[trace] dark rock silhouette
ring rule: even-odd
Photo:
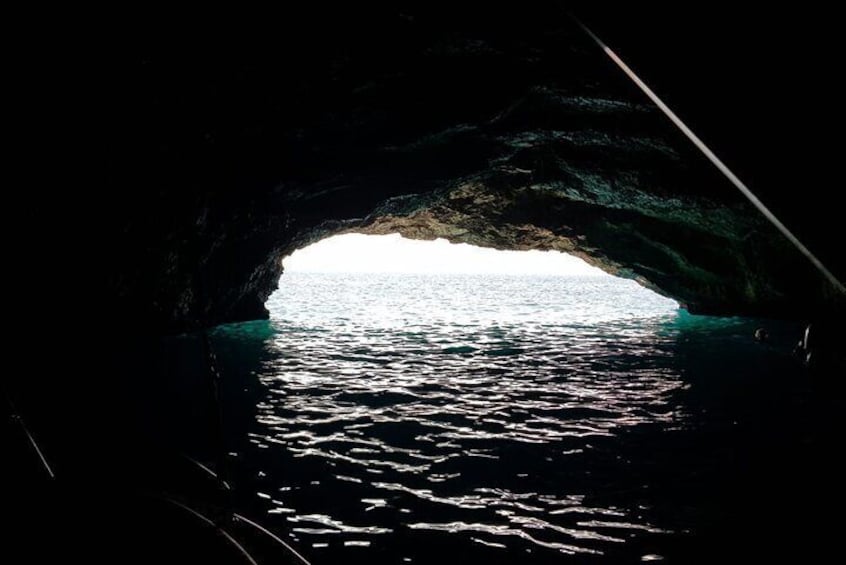
[[[286,14],[272,33],[257,29],[247,37],[184,32],[134,35],[120,30],[60,64],[51,82],[76,85],[58,98],[47,84],[29,102],[61,116],[47,122],[61,153],[47,168],[41,160],[32,170],[56,172],[56,181],[39,180],[38,196],[49,187],[50,213],[36,196],[33,212],[63,246],[49,261],[23,253],[21,269],[49,287],[49,273],[73,271],[80,279],[75,294],[86,317],[167,331],[265,316],[264,301],[277,284],[285,255],[310,242],[343,231],[402,234],[509,249],[555,249],[575,253],[611,273],[629,277],[682,302],[691,312],[812,318],[815,312],[842,308],[844,299],[711,168],[552,2],[524,10],[416,5],[389,9],[299,10]],[[824,235],[810,240],[842,279],[842,259],[822,248],[832,241]],[[828,229],[807,217],[802,235]],[[785,186],[762,195],[778,199]]]
[[[693,312],[842,319],[843,299],[692,149],[569,21],[556,3],[507,6],[402,2],[400,7],[288,7],[264,27],[205,27],[194,13],[191,25],[147,26],[138,12],[125,21],[73,7],[86,25],[44,10],[29,29],[21,19],[11,20],[6,71],[12,172],[6,175],[4,235],[7,297],[15,340],[9,349],[24,367],[4,375],[71,497],[59,497],[27,468],[6,485],[21,501],[6,511],[25,535],[10,534],[27,551],[61,545],[57,532],[73,540],[98,543],[129,522],[164,524],[130,505],[118,510],[131,475],[145,479],[162,460],[147,456],[127,398],[149,413],[149,398],[178,398],[179,375],[163,374],[154,354],[160,342],[148,335],[265,316],[263,302],[278,282],[284,255],[321,237],[349,230],[446,239],[503,248],[564,249],[676,298]],[[834,202],[842,159],[830,132],[842,130],[842,90],[836,46],[841,19],[809,10],[787,10],[773,26],[774,10],[710,9],[684,15],[668,26],[653,17],[669,7],[600,5],[599,32],[626,53],[675,107],[719,151],[732,146],[728,161],[843,281],[846,264],[839,228],[843,210]],[[761,475],[768,528],[753,531],[740,518],[730,530],[746,541],[740,555],[829,555],[834,523],[803,518],[828,512],[841,480],[836,427],[821,425],[822,439],[787,458],[783,473]],[[725,121],[711,119],[737,98],[760,111],[750,127],[740,105]],[[28,466],[29,445],[17,438],[7,468]],[[812,490],[801,497],[771,497],[784,489],[783,475]],[[93,523],[80,512],[100,497],[108,510]],[[727,547],[721,534],[703,538],[712,553]],[[840,353],[841,326],[827,350]]]

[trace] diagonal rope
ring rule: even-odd
[[[34,437],[30,432],[25,422],[17,409],[8,392],[6,392],[5,395],[12,419],[17,422],[28,439],[29,442],[34,449],[42,465],[51,479],[55,479],[55,475],[46,458],[39,446]]]
[[[166,496],[161,499],[184,510],[215,530],[225,539],[252,565],[260,565],[253,557],[232,535],[213,520],[199,511],[175,499]]]
[[[239,514],[235,513],[233,515],[236,520],[243,522],[253,527],[267,536],[285,548],[300,561],[303,565],[310,565],[310,563],[290,545],[269,530],[258,524]]]
[[[623,60],[580,20],[571,14],[573,20],[600,48],[681,131],[734,186],[789,240],[840,293],[846,294],[846,288],[836,277],[757,197],[728,167],[655,93]]]

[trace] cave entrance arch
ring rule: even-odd
[[[390,320],[399,325],[426,320],[447,324],[463,315],[480,323],[481,314],[473,312],[474,308],[490,314],[487,321],[491,325],[501,320],[506,324],[541,321],[551,324],[604,322],[632,318],[650,318],[672,315],[677,309],[677,303],[631,281],[610,275],[575,256],[555,251],[508,251],[451,243],[443,239],[413,241],[398,234],[378,235],[349,233],[330,237],[296,251],[284,260],[285,271],[280,280],[280,287],[266,302],[271,319],[283,321],[292,316],[307,324],[313,315],[318,324],[333,318],[348,320],[359,316],[361,323],[383,323]]]
[[[638,536],[662,533],[650,519],[622,513],[603,502],[584,501],[584,487],[571,479],[574,472],[591,484],[595,461],[588,455],[594,448],[614,452],[629,430],[675,425],[674,397],[684,385],[669,349],[675,337],[659,331],[677,310],[677,304],[637,284],[582,265],[581,278],[588,287],[577,293],[566,275],[539,272],[518,274],[501,268],[479,273],[464,263],[460,269],[425,270],[427,257],[418,253],[419,269],[346,272],[342,267],[362,261],[341,244],[325,263],[310,271],[299,265],[282,275],[279,289],[269,299],[270,323],[260,322],[261,362],[254,368],[239,361],[240,369],[258,378],[263,392],[244,458],[266,472],[257,501],[266,508],[270,523],[294,527],[292,541],[339,562],[351,547],[402,557],[405,551],[425,551],[447,539],[470,552],[480,541],[537,552],[593,553],[607,551],[624,540],[583,521],[582,515],[615,516],[638,521]],[[485,260],[519,253],[548,260],[566,259],[557,253],[475,250]],[[434,247],[433,257],[447,249],[473,251],[441,241],[405,241],[408,248]],[[347,234],[341,238],[377,238],[398,244],[399,237]],[[468,523],[466,530],[446,533],[440,523]],[[540,510],[550,514],[541,527],[527,518]],[[541,473],[549,483],[528,487],[534,473]],[[577,505],[577,514],[559,511]],[[595,297],[605,298],[605,309],[596,303]]]

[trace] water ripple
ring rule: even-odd
[[[257,375],[267,394],[258,407],[258,425],[250,441],[291,459],[281,477],[272,478],[287,489],[273,494],[281,502],[269,510],[298,508],[286,518],[311,547],[324,548],[327,536],[347,536],[347,545],[377,548],[388,533],[460,536],[484,550],[500,551],[519,546],[560,554],[599,554],[636,536],[660,535],[666,530],[646,520],[636,506],[620,507],[610,501],[605,491],[642,488],[635,477],[622,481],[605,476],[609,462],[621,457],[605,444],[639,428],[673,429],[686,418],[674,397],[685,386],[672,360],[673,335],[662,333],[662,323],[676,315],[674,304],[627,281],[568,282],[553,278],[525,280],[490,278],[475,282],[471,292],[457,297],[449,281],[403,280],[384,276],[368,281],[333,276],[301,275],[282,280],[282,290],[270,301],[275,331],[265,342],[266,360]],[[618,297],[612,305],[604,299],[609,291]],[[520,304],[544,304],[530,309]]]

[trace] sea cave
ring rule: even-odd
[[[131,555],[161,562],[428,563],[461,559],[499,563],[747,562],[779,556],[821,560],[836,544],[836,523],[828,517],[843,499],[836,448],[841,425],[846,263],[837,231],[841,213],[830,197],[839,162],[823,130],[838,106],[825,34],[806,39],[789,17],[741,11],[690,16],[643,7],[614,8],[541,2],[524,7],[440,6],[410,2],[394,7],[298,8],[243,28],[161,26],[161,33],[65,26],[18,60],[20,100],[23,182],[9,197],[19,223],[6,223],[13,330],[23,363],[4,378],[9,544],[0,551],[12,562],[44,562],[56,547],[94,562],[118,562]],[[468,245],[488,250],[567,253],[615,279],[587,288],[553,279],[420,278],[412,284],[286,273],[292,254],[333,237],[389,236],[406,240]],[[748,184],[806,251],[784,235],[609,57],[593,36],[613,47]],[[564,306],[603,297],[608,307],[638,316],[575,316]],[[377,320],[370,311],[379,297],[394,309]]]

